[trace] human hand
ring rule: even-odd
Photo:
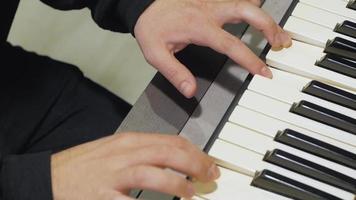
[[[136,38],[147,61],[166,77],[180,92],[188,98],[194,96],[196,89],[196,80],[189,70],[174,57],[174,53],[178,52],[190,44],[210,47],[218,52],[225,54],[253,74],[258,74],[272,79],[272,73],[263,61],[258,58],[254,53],[237,38],[222,29],[222,26],[227,23],[239,23],[243,21],[250,24],[263,33],[273,48],[284,48],[289,47],[292,43],[290,36],[278,25],[273,20],[273,19],[260,8],[260,0],[155,0],[139,18],[134,30]]]
[[[194,189],[191,182],[183,177],[164,169],[170,168],[195,178],[201,181],[206,182],[214,180],[219,177],[219,171],[212,159],[198,149],[183,138],[176,136],[167,136],[156,134],[125,133],[127,134],[118,134],[78,146],[53,155],[51,161],[52,187],[54,200],[133,200],[127,195],[131,189],[147,189],[161,192],[171,194],[176,196],[189,198],[194,195]]]

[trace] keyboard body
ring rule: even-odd
[[[150,132],[181,135],[202,149],[208,152],[218,137],[225,124],[229,120],[242,96],[248,87],[253,77],[245,70],[225,56],[217,53],[207,48],[199,47],[191,45],[177,55],[180,61],[186,65],[193,73],[197,77],[199,90],[195,98],[189,100],[180,95],[168,81],[159,74],[156,75],[140,97],[129,114],[118,129],[118,132],[131,131]],[[245,24],[225,26],[225,29],[238,37],[248,45],[255,53],[263,58],[266,56],[268,48],[267,42],[259,32]],[[283,25],[290,16],[298,1],[288,0],[265,0],[261,7],[267,12],[279,23]],[[173,200],[174,197],[150,191],[133,191],[132,196],[142,199],[153,200]]]

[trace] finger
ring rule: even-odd
[[[124,156],[119,156],[116,161],[118,166],[122,166],[123,160],[125,161],[125,166],[123,166],[128,168],[139,165],[149,165],[158,166],[162,168],[169,168],[180,172],[189,176],[197,179],[202,182],[207,182],[212,181],[218,178],[220,174],[219,170],[214,162],[214,160],[201,151],[192,151],[166,145],[155,145],[147,147],[131,152],[123,157]]]
[[[173,173],[166,170],[161,169],[157,167],[141,165],[142,166],[138,166],[124,170],[117,175],[117,184],[119,189],[133,189],[135,188],[140,189],[151,190],[164,193],[173,195],[175,196],[189,198],[193,196],[195,192],[192,183],[183,177]]]
[[[250,2],[254,4],[254,5],[259,7],[260,5],[261,7],[261,1],[259,0],[247,0]],[[218,2],[221,1],[219,2],[225,1],[227,0],[215,0],[212,2]]]
[[[189,70],[174,57],[173,53],[168,50],[164,45],[157,45],[156,48],[151,49],[150,55],[145,55],[148,62],[152,65],[180,91],[185,97],[189,98],[193,97],[196,91],[196,82],[194,77]]]
[[[93,156],[95,157],[98,155],[106,155],[121,154],[126,152],[124,151],[131,151],[134,149],[155,145],[169,145],[187,149],[197,149],[197,147],[193,146],[189,141],[181,137],[177,136],[168,135],[151,133],[145,133],[128,132],[124,133],[118,133],[114,135],[110,136],[82,145],[80,145],[66,151],[72,150],[74,155],[88,153],[88,151],[95,151]]]
[[[135,199],[130,197],[121,195],[117,195],[114,199],[113,197],[113,200],[135,200]]]
[[[135,199],[130,197],[127,195],[120,192],[122,191],[111,191],[110,194],[109,194],[107,199],[114,200],[133,200]]]
[[[226,55],[230,58],[235,62],[239,64],[253,74],[258,74],[268,78],[272,78],[272,73],[263,61],[258,57],[240,40],[234,36],[219,27],[215,26],[208,26],[200,35],[200,37],[193,38],[193,42],[199,44],[197,45],[202,45],[210,47],[219,52]]]
[[[113,148],[117,149],[118,145],[120,148],[120,150],[125,148],[130,150],[149,146],[158,145],[166,145],[174,147],[176,147],[184,149],[191,151],[201,151],[186,139],[182,137],[169,135],[149,133],[123,133],[125,134],[120,134],[115,136],[115,137],[111,142],[111,148]]]
[[[283,32],[283,34],[279,34],[276,36],[277,38],[276,40],[282,41],[286,41],[281,43],[283,43],[280,47],[281,49],[286,48],[288,48],[292,46],[292,40],[290,35],[280,27],[278,25],[279,32]],[[278,46],[274,45],[276,46],[271,46],[275,48],[277,47],[278,49]]]
[[[243,1],[232,0],[224,2],[215,3],[211,8],[217,17],[220,24],[240,22],[240,21],[244,21],[261,31],[262,31],[268,41],[272,47],[289,47],[291,44],[291,38],[288,33],[283,30],[278,24],[276,24],[272,17],[266,13],[260,8],[248,1]]]
[[[109,154],[111,155],[116,153],[121,154],[125,151],[132,151],[141,148],[158,145],[165,145],[178,148],[183,149],[192,153],[197,152],[202,153],[200,154],[206,155],[198,147],[194,145],[186,139],[182,137],[169,135],[149,133],[125,133],[121,134],[114,135],[110,141],[102,146],[102,147],[95,150],[96,154],[105,154],[103,155]]]
[[[173,168],[184,173],[197,178],[202,181],[209,180],[219,177],[219,171],[217,170],[213,159],[208,156],[203,152],[187,140],[181,137],[158,134],[127,133],[117,136],[115,140],[107,151],[114,153],[119,145],[121,153],[123,148],[127,148],[130,154],[138,153],[134,160],[128,158],[124,160],[130,161],[128,165],[132,165],[143,164],[143,163],[157,165]],[[192,169],[185,168],[192,165],[188,163],[193,163],[197,162]],[[178,155],[176,160],[172,159],[175,158],[170,155]]]

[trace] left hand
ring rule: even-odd
[[[121,133],[77,146],[52,155],[51,160],[51,179],[53,195],[53,200],[134,200],[128,196],[131,189],[146,189],[169,194],[176,196],[189,198],[193,196],[195,192],[192,182],[188,180],[184,177],[166,170],[166,168],[172,169],[195,178],[200,181],[205,182],[213,181],[219,177],[220,173],[213,159],[204,153],[184,138],[177,136],[169,136],[160,134],[142,133]]]
[[[258,74],[272,79],[272,73],[263,61],[256,56],[247,46],[236,37],[222,29],[222,26],[227,23],[239,23],[243,21],[250,24],[259,30],[261,30],[273,48],[278,48],[289,47],[291,44],[291,38],[281,27],[274,22],[272,18],[261,9],[259,0],[155,0],[139,18],[134,30],[137,40],[147,61],[161,72],[180,92],[188,98],[194,96],[196,89],[196,80],[189,70],[174,57],[175,53],[181,50],[190,44],[193,44],[210,47],[218,52],[225,54],[253,74]]]

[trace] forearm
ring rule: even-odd
[[[92,16],[95,22],[102,28],[117,32],[131,32],[133,35],[133,30],[138,18],[141,14],[154,0],[40,0],[43,2],[57,9],[66,10],[88,8],[91,10]]]

